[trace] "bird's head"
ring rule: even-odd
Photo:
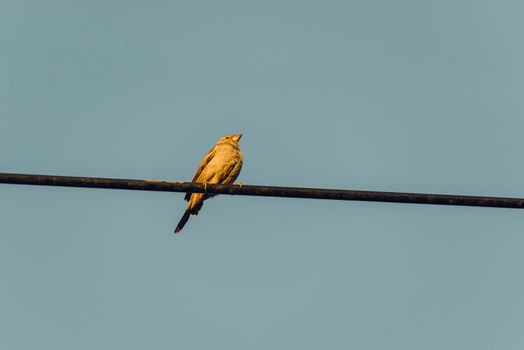
[[[235,141],[233,142],[238,142],[242,136],[242,134],[228,134],[219,139],[218,143],[224,142]]]

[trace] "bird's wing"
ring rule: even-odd
[[[201,174],[203,170],[209,163],[217,153],[217,147],[215,146],[208,152],[201,162],[195,173],[193,177],[192,182],[195,182]]]
[[[225,184],[229,184],[234,182],[240,172],[242,166],[242,162],[238,160],[234,160],[229,166],[229,167],[226,172],[222,175],[221,182],[219,183]]]
[[[215,145],[204,157],[196,171],[192,179],[192,182],[196,182],[196,181],[201,174],[204,169],[209,163],[213,158],[217,152],[217,148]],[[191,196],[191,193],[186,193],[185,197],[183,198],[188,202]]]

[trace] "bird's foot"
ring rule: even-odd
[[[207,192],[207,182],[204,182],[203,184],[204,188],[204,192]]]
[[[239,186],[240,189],[242,189],[244,185],[244,183],[242,182],[238,182],[233,184]]]

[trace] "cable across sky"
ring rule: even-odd
[[[524,198],[514,198],[436,194],[373,191],[338,189],[307,188],[297,187],[261,186],[237,184],[228,185],[156,180],[146,180],[65,176],[59,176],[28,174],[0,173],[0,183],[9,184],[70,187],[129,190],[194,193],[204,193],[255,196],[299,198],[337,200],[381,202],[443,205],[489,207],[524,209]]]

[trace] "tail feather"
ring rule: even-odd
[[[177,226],[174,232],[175,233],[177,233],[181,231],[184,226],[187,222],[189,218],[191,213],[190,209],[187,209],[184,213]]]

